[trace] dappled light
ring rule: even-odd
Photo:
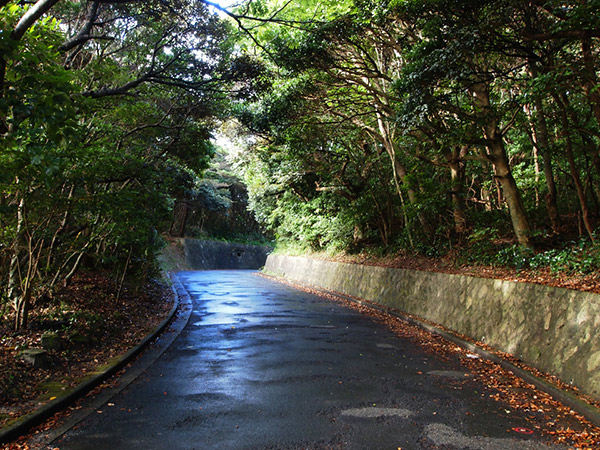
[[[270,326],[284,316],[294,323],[277,352],[295,344],[293,333],[324,336],[338,326],[316,321],[297,326],[292,310],[325,301],[313,298],[305,305],[290,293],[292,306],[273,317],[259,316],[236,279],[252,280],[247,272],[219,274],[220,286],[208,280],[191,283],[187,291],[177,282],[203,276],[187,274],[174,284],[174,296],[188,306],[170,311],[171,297],[163,282],[178,270],[261,269],[269,252],[364,265],[490,278],[501,287],[513,281],[586,291],[591,299],[600,292],[600,16],[598,1],[436,0],[81,0],[0,0],[0,352],[0,424],[19,423],[19,416],[69,393],[86,375],[118,358],[168,315],[184,331],[183,312],[197,316],[183,335],[230,324],[220,336],[243,345],[239,326]],[[541,428],[514,420],[490,436],[468,442],[468,431],[458,423],[423,423],[412,445],[422,448],[477,446],[494,449],[538,433]],[[373,405],[365,397],[363,403],[312,412],[328,420],[322,430],[373,420],[401,428],[420,413],[397,402]],[[488,397],[500,402],[505,394],[516,411],[546,414],[553,401],[517,395],[522,386],[509,375],[475,361],[462,361],[492,392]],[[571,335],[582,339],[558,364],[589,374],[600,365],[596,334],[581,329],[591,315],[583,302]],[[544,418],[547,433],[561,445],[596,446],[596,431],[569,423],[559,430],[551,414]],[[248,380],[239,381],[243,366],[251,366],[249,349],[221,347],[225,360],[244,359],[220,387],[237,383],[250,396]],[[416,330],[374,314],[396,337],[406,332],[419,346],[439,348]],[[346,448],[336,436],[320,441],[314,435],[308,448]],[[172,429],[205,423],[201,414],[175,421]],[[440,367],[424,374],[451,379],[456,370]],[[336,393],[357,380],[345,379],[329,388]],[[380,341],[370,349],[396,351],[395,345]],[[545,320],[534,323],[549,327],[548,312],[531,310]],[[264,303],[260,293],[253,299],[278,311],[280,303]],[[443,344],[439,352],[452,359],[456,353]],[[208,395],[222,407],[226,393]],[[580,347],[590,348],[589,359],[579,360]],[[293,428],[294,448],[305,447]],[[498,330],[511,327],[499,316]],[[230,299],[233,286],[243,291]]]

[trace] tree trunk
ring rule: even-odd
[[[519,244],[524,247],[532,247],[531,240],[531,229],[518,187],[512,173],[504,144],[504,139],[495,114],[490,103],[488,86],[484,83],[477,83],[469,87],[478,105],[481,109],[483,124],[483,129],[489,151],[488,158],[493,165],[495,178],[502,187],[509,211],[514,232]]]
[[[592,45],[590,36],[582,40],[582,50],[584,65],[584,89],[592,108],[595,118],[600,126],[600,93],[598,90],[598,81],[591,47]]]
[[[181,202],[177,201],[174,206],[173,211],[173,221],[170,228],[170,235],[177,237],[182,237],[184,236],[188,218],[189,214],[189,205],[185,202]]]
[[[543,164],[543,168],[546,182],[546,186],[548,191],[545,196],[545,206],[552,230],[555,234],[559,232],[560,218],[557,206],[557,191],[553,173],[552,164],[546,119],[543,110],[541,99],[536,99],[534,103],[536,111],[535,123],[530,111],[527,111],[530,123],[530,138],[534,147],[536,161],[537,163],[537,155],[541,153]],[[536,177],[537,175],[537,167],[536,169]]]
[[[514,232],[520,245],[527,247],[532,247],[530,239],[531,231],[518,187],[510,169],[509,162],[505,150],[502,138],[493,141],[489,144],[490,150],[493,157],[494,172],[496,180],[498,180],[502,188],[506,202],[508,206]]]
[[[408,178],[408,173],[406,169],[397,159],[394,151],[393,156],[390,154],[391,159],[393,157],[392,163],[394,167],[394,172],[399,177],[401,182],[407,186],[407,190],[409,202],[413,205],[417,205],[417,196],[416,192],[410,185]],[[427,236],[431,236],[433,233],[432,227],[426,217],[422,212],[417,212],[417,217],[421,226],[423,230]],[[398,186],[399,196],[401,193]]]
[[[19,259],[20,247],[20,240],[22,233],[24,218],[25,199],[22,197],[19,202],[17,210],[17,225],[15,237],[13,244],[12,253],[10,260],[9,271],[9,275],[7,285],[7,298],[16,306],[19,298],[18,289],[20,274]]]
[[[549,135],[542,100],[537,95],[534,101],[534,105],[536,112],[536,126],[532,126],[533,135],[535,136],[534,144],[542,156],[543,166],[548,192],[545,197],[545,204],[547,213],[554,233],[559,233],[560,218],[557,205],[557,191],[552,168],[552,160],[550,152]],[[532,78],[538,77],[538,68],[535,62],[529,60],[529,70]]]
[[[382,240],[382,241],[386,247],[389,243],[389,239],[390,231],[386,217],[384,212],[381,207],[376,195],[369,188],[369,193],[377,210],[378,214],[377,226],[379,230]],[[354,239],[354,243],[357,244],[362,238],[362,232],[357,236],[356,226],[355,225]]]
[[[14,323],[15,330],[20,330],[26,328],[28,323],[28,315],[30,307],[30,303],[31,293],[28,287],[23,294],[16,299],[15,306],[15,325]]]
[[[468,149],[466,146],[460,147],[456,146],[453,149],[448,162],[451,176],[451,195],[453,212],[454,228],[457,233],[464,233],[467,229],[467,220],[464,209],[464,201],[463,197],[465,170],[463,159],[466,154]]]
[[[583,222],[586,230],[593,243],[594,241],[593,230],[589,218],[589,209],[586,201],[585,194],[578,169],[577,169],[574,157],[572,141],[567,111],[568,100],[565,95],[561,96],[554,94],[553,96],[559,107],[559,112],[563,130],[563,134],[565,138],[565,150],[570,169],[570,173],[574,183],[580,206]]]
[[[416,192],[412,187],[408,181],[406,168],[400,162],[397,157],[396,147],[394,143],[394,138],[393,133],[389,127],[389,123],[386,122],[382,113],[379,111],[376,112],[379,132],[383,145],[390,158],[393,170],[394,180],[398,193],[403,204],[404,202],[400,188],[399,181],[406,185],[409,199],[409,202],[413,205],[417,205],[417,199]],[[430,237],[433,233],[432,228],[424,214],[421,212],[417,212],[418,219],[425,233]],[[404,214],[407,228],[409,226],[405,211]]]
[[[559,229],[560,221],[557,204],[557,191],[552,168],[552,162],[549,143],[547,125],[544,113],[541,99],[537,98],[535,101],[537,128],[533,128],[536,136],[536,142],[539,150],[542,156],[543,166],[548,192],[545,197],[545,203],[547,212],[553,232],[558,233]]]
[[[592,161],[597,175],[600,175],[600,148],[599,148],[593,153],[593,157]],[[597,191],[600,191],[600,189],[598,186],[596,187]]]
[[[28,243],[28,256],[27,271],[24,279],[21,279],[21,295],[16,296],[14,300],[15,318],[15,330],[19,330],[27,327],[29,310],[31,305],[31,286],[37,264],[39,260],[39,253],[36,258],[31,236],[29,236]]]

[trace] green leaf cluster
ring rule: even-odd
[[[258,14],[265,18],[278,17],[287,20],[263,25],[255,36],[256,51],[272,74],[270,88],[251,101],[237,104],[236,114],[257,139],[242,156],[245,176],[250,188],[252,207],[258,218],[284,241],[295,241],[300,247],[358,249],[379,246],[389,250],[439,255],[463,248],[468,260],[523,267],[551,257],[541,250],[584,233],[592,243],[600,216],[600,126],[598,2],[555,1],[545,2],[441,0],[411,1],[356,0],[340,9],[330,8],[321,21],[296,7],[280,9],[281,3],[264,2]],[[597,263],[591,253],[575,259],[588,269]],[[557,263],[553,265],[569,272],[577,263]]]
[[[19,37],[13,31],[31,6],[26,2],[10,2],[0,8],[0,213],[0,279],[5,280],[0,287],[3,314],[13,307],[17,327],[26,325],[27,313],[40,297],[50,297],[59,284],[67,282],[80,268],[111,271],[116,283],[122,284],[126,274],[135,275],[139,281],[156,273],[155,254],[163,243],[160,234],[171,226],[173,205],[192,191],[214,154],[211,137],[232,98],[251,96],[255,91],[254,76],[261,73],[261,66],[248,57],[236,55],[229,37],[230,29],[197,0],[175,2],[60,2],[41,16]]]

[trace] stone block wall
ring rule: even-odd
[[[184,241],[184,251],[186,264],[190,269],[195,270],[236,269],[253,269],[257,270],[264,267],[268,254],[273,249],[267,246],[249,245],[217,241],[190,239],[186,238]]]
[[[575,385],[594,398],[600,400],[600,295],[532,284],[438,273],[357,265],[281,255],[269,255],[264,270],[267,273],[371,301],[416,315],[483,342],[497,349],[514,355],[529,365],[557,376],[562,380]]]

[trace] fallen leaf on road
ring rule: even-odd
[[[521,434],[525,434],[529,435],[535,433],[530,429],[522,427],[516,427],[511,429],[516,432]]]

